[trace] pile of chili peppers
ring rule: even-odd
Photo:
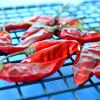
[[[96,32],[90,33],[84,33],[81,31],[77,30],[77,28],[80,23],[81,22],[77,19],[59,18],[54,18],[50,16],[35,16],[25,22],[18,22],[20,23],[13,22],[6,24],[5,28],[7,32],[14,30],[20,30],[24,29],[26,30],[24,34],[21,38],[22,40],[19,44],[15,46],[9,44],[11,41],[3,43],[0,43],[0,50],[9,54],[6,58],[12,56],[23,53],[28,55],[28,57],[19,63],[11,63],[3,64],[3,61],[5,58],[1,60],[0,71],[0,79],[3,79],[12,82],[26,82],[35,81],[41,79],[54,73],[59,70],[64,63],[66,59],[70,58],[75,52],[77,56],[76,55],[75,61],[73,65],[74,77],[75,83],[79,86],[81,86],[90,79],[91,76],[94,75],[100,78],[100,32],[94,31]],[[82,48],[85,42],[86,43],[88,42],[93,42],[91,46],[86,49]],[[11,36],[7,33],[6,38],[5,35],[0,36],[0,41],[2,40],[1,38],[2,36],[5,40],[7,39],[11,40]],[[59,40],[55,40],[51,38],[55,35],[60,38],[62,38]],[[41,24],[40,25],[39,28],[37,23]]]

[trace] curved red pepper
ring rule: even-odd
[[[85,34],[78,32],[80,31],[75,30],[63,29],[62,30],[58,30],[56,33],[56,35],[63,39],[71,40],[75,40],[82,44],[82,43],[91,42],[96,42],[100,40],[100,32],[90,33],[83,33]]]
[[[28,23],[25,23],[21,22],[23,23],[19,22],[9,22],[11,23],[7,23],[5,27],[6,31],[10,32],[11,31],[13,30],[26,29],[30,27],[32,25]]]
[[[25,29],[29,28],[31,25],[30,23],[26,22],[10,22],[6,24],[5,27],[6,31],[8,31],[8,32],[12,30]],[[32,17],[29,21],[30,22],[36,22],[36,21],[39,17],[40,16],[36,16]]]
[[[10,45],[9,44],[11,43],[12,39],[9,33],[5,31],[0,31],[0,46]]]
[[[56,33],[56,35],[63,39],[70,40],[75,40],[79,42],[80,43],[84,42],[83,41],[81,38],[81,35],[79,31],[75,30],[61,29],[63,30],[58,30]]]
[[[22,82],[35,81],[50,75],[56,72],[64,63],[65,59],[70,57],[72,52],[79,52],[80,50],[78,46],[80,45],[77,42],[73,41],[68,41],[66,42],[65,42],[58,44],[49,47],[36,52],[33,54],[29,56],[24,60],[20,63],[14,64],[16,63],[12,63],[1,65],[3,66],[0,72],[0,79],[2,79],[13,82]],[[73,50],[73,48],[77,48],[75,50],[70,52],[69,50]]]
[[[65,60],[65,57],[61,57],[63,58],[59,58],[56,60],[45,62],[37,63],[39,62],[24,64],[20,64],[20,63],[18,64],[10,63],[3,66],[4,67],[2,71],[0,73],[0,79],[6,80],[10,82],[27,82],[36,81],[43,78],[48,76],[56,72],[63,64]],[[3,73],[6,72],[6,74]]]
[[[85,42],[95,42],[100,41],[100,32],[93,32],[95,33],[91,33],[83,34],[81,37],[84,43]]]
[[[47,29],[41,29],[41,30],[37,32],[37,33],[30,36],[25,39],[18,45],[17,44],[18,48],[20,46],[27,47],[33,43],[39,41],[47,39],[52,37],[52,32],[51,32]]]
[[[93,43],[92,44],[89,48],[85,49],[87,50],[82,50],[82,51],[78,59],[79,59],[77,63],[76,61],[74,64],[73,71],[74,69],[74,77],[75,83],[79,86],[83,85],[83,84],[89,80],[93,74],[93,73],[97,76],[99,77],[100,71],[99,73],[100,69],[99,71],[100,61],[100,42],[95,43],[97,42]]]

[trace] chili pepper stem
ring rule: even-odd
[[[18,52],[17,52],[7,55],[7,56],[0,60],[0,64],[2,64],[4,60],[5,60],[10,57],[22,54],[25,54],[30,55],[34,53],[35,52],[36,52],[35,48],[31,46],[26,49]]]
[[[0,64],[3,64],[3,61],[10,57],[21,54],[25,54],[24,50],[22,51],[21,51],[14,53],[10,54],[6,56],[2,59],[0,60]]]

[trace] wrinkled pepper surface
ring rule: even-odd
[[[95,42],[91,44],[88,48],[81,51],[80,56],[77,56],[77,59],[79,59],[75,62],[74,63],[73,72],[74,70],[74,77],[75,83],[79,86],[83,85],[83,84],[89,80],[93,74],[100,78],[100,42]]]

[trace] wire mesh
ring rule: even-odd
[[[85,85],[81,87],[77,87],[74,83],[73,78],[72,66],[75,56],[74,54],[71,58],[66,61],[63,67],[54,74],[48,77],[41,80],[35,82],[19,83],[9,83],[5,81],[1,80],[0,81],[0,96],[1,100],[43,100],[68,100],[65,98],[69,98],[69,100],[85,100],[88,95],[88,97],[89,100],[95,100],[100,99],[100,80],[95,77],[92,77]],[[63,5],[61,4],[52,4],[46,5],[41,4],[43,5],[36,5],[24,6],[12,8],[13,7],[5,8],[5,10],[6,22],[13,21],[20,21],[25,20],[25,19],[35,15],[51,15],[55,14],[55,11]],[[85,27],[98,27],[100,23],[100,13],[98,9],[100,9],[100,2],[98,1],[90,1],[92,2],[87,1],[77,7],[73,6],[68,9],[66,13],[65,11],[62,15],[62,16],[73,17],[79,17],[86,16],[87,18],[82,20],[82,21],[85,25]],[[13,39],[12,43],[13,45],[17,45],[20,41],[21,42],[20,38],[23,34],[25,30],[18,30],[14,31],[11,31],[10,33]],[[22,54],[14,57],[11,57],[5,61],[5,63],[9,62],[13,62],[16,63],[24,59],[27,56]],[[0,16],[4,15],[3,14],[1,8],[0,11]],[[95,8],[94,6],[95,4]]]

